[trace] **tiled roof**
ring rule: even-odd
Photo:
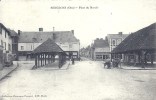
[[[50,32],[21,32],[19,38],[19,43],[28,43],[37,42],[42,43],[48,39],[49,38],[54,39],[55,42],[63,42],[61,43],[68,42],[75,42],[79,41],[74,35],[71,31],[54,31]]]
[[[112,53],[116,53],[125,52],[137,50],[156,50],[156,23],[153,24],[140,30],[136,32],[131,34],[116,47],[112,52]]]
[[[53,39],[53,33],[51,32],[21,32],[19,38],[19,43],[34,43],[32,42],[38,43],[42,43],[48,39],[49,38]]]
[[[124,40],[129,34],[121,34],[123,35],[117,34],[108,34],[108,36],[107,34],[108,38],[121,38],[121,36]]]
[[[94,42],[93,47],[96,48],[109,47],[109,45],[107,41],[102,39],[97,39],[99,40],[94,40]]]
[[[36,48],[33,52],[34,53],[42,53],[55,52],[63,52],[63,51],[53,40],[49,38],[49,39],[44,42]]]
[[[10,32],[1,22],[0,24],[0,28],[3,27],[9,34],[10,36]]]
[[[10,33],[11,36],[18,36],[18,35],[14,30],[8,29]]]
[[[53,31],[54,35],[53,34],[55,42],[63,42],[61,43],[68,42],[78,42],[79,41],[74,35],[71,31],[59,31],[61,32],[57,31],[59,32],[54,32]]]

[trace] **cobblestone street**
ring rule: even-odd
[[[156,96],[156,70],[136,70],[112,69],[105,69],[103,68],[103,64],[97,61],[91,61],[87,60],[89,61],[80,61],[75,63],[75,65],[70,65],[68,70],[44,70],[44,68],[35,70],[30,70],[32,66],[31,64],[23,64],[11,74],[9,75],[4,79],[0,82],[0,95],[2,99],[0,100],[57,100],[155,100]]]

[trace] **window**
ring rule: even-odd
[[[4,48],[6,51],[6,42],[4,42]]]
[[[108,59],[109,58],[108,55],[103,55],[103,59]]]
[[[24,50],[24,46],[21,46],[21,50]]]
[[[118,39],[117,41],[117,45],[119,45],[121,43],[122,39]]]
[[[112,45],[115,46],[115,40],[112,40]]]
[[[11,46],[12,45],[8,44],[8,50],[11,51]]]
[[[102,59],[102,55],[96,55],[96,59]]]
[[[77,55],[77,52],[73,52],[73,55]]]

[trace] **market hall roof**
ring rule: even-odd
[[[53,40],[49,38],[49,39],[44,42],[36,48],[33,52],[34,53],[47,53],[51,52],[55,53],[60,52],[64,52]]]
[[[75,37],[73,32],[71,31],[52,31],[48,32],[40,31],[42,32],[38,31],[40,32],[20,32],[19,37],[19,43],[34,43],[34,42],[38,43],[42,43],[48,39],[49,38],[53,39],[55,42],[63,42],[61,43],[68,42],[79,42],[79,40]]]
[[[154,23],[150,25],[131,34],[116,47],[112,52],[113,53],[119,53],[132,51],[145,50],[156,50],[156,23]]]

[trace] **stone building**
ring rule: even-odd
[[[7,63],[5,62],[9,62],[12,60],[11,56],[12,58],[11,54],[12,56],[12,50],[13,46],[12,45],[12,38],[13,40],[12,33],[8,30],[10,29],[7,29],[1,22],[0,24],[0,66],[1,68],[0,69],[4,68],[2,67]]]
[[[105,60],[110,58],[110,54],[109,45],[107,41],[102,38],[101,39],[97,38],[96,41],[95,39],[93,45],[92,43],[91,52],[91,58],[94,60]]]
[[[80,43],[80,42],[74,35],[74,30],[70,31],[51,31],[47,32],[43,31],[43,28],[39,28],[39,31],[33,32],[23,32],[19,30],[18,32],[19,38],[18,48],[20,60],[27,60],[27,58],[31,58],[32,57],[31,55],[32,51],[44,42],[49,38],[55,41],[56,44],[59,45],[62,50],[65,51],[68,56],[66,57],[68,58],[72,56],[76,59],[79,59]]]
[[[131,34],[115,48],[112,52],[114,54],[124,54],[123,61],[123,62],[127,63],[131,63],[135,64],[140,63],[146,63],[151,62],[152,65],[156,58],[156,23],[155,23],[153,24],[152,24],[135,32]]]
[[[124,34],[121,32],[117,33],[119,34],[108,34],[107,37],[106,37],[109,44],[109,48],[111,49],[109,49],[110,51],[110,52],[120,44],[129,34]],[[114,55],[109,56],[112,58],[110,59],[121,57],[123,56],[121,55],[114,54]]]

